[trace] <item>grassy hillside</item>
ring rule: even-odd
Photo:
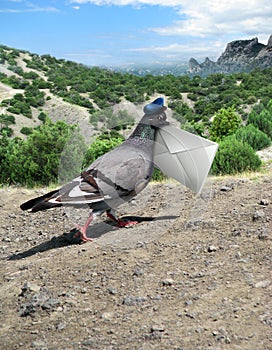
[[[184,129],[212,139],[221,143],[222,154],[219,163],[214,166],[215,173],[223,173],[227,168],[229,173],[245,170],[253,170],[261,164],[255,157],[255,151],[270,145],[272,137],[272,68],[262,70],[258,69],[249,73],[242,73],[229,75],[217,74],[211,75],[204,79],[198,76],[191,78],[185,75],[179,76],[170,75],[158,76],[146,75],[142,77],[95,67],[91,68],[74,62],[55,58],[49,55],[39,55],[0,45],[0,163],[2,168],[13,159],[17,159],[21,149],[30,149],[36,145],[34,139],[43,140],[40,134],[44,133],[56,135],[56,129],[63,133],[60,136],[64,146],[72,132],[68,126],[78,124],[87,144],[86,148],[94,141],[93,137],[108,130],[114,130],[126,136],[142,115],[142,106],[156,96],[164,96],[169,109],[168,118]],[[1,181],[14,183],[9,179],[11,170],[7,168],[8,180],[6,176]],[[223,139],[235,135],[236,141]],[[243,149],[241,142],[246,143],[244,153],[238,154]],[[250,157],[250,164],[245,164],[244,159]],[[56,127],[49,123],[61,121]],[[52,158],[60,157],[60,154],[52,154]],[[231,160],[231,164],[226,164],[227,157]],[[36,159],[33,169],[38,165]],[[54,167],[58,166],[54,159]],[[44,145],[38,144],[44,150]],[[233,163],[238,166],[233,169]],[[17,174],[21,179],[23,174]],[[47,120],[51,121],[45,126]],[[248,151],[248,145],[252,148]],[[53,142],[50,146],[54,148]]]
[[[48,55],[41,56],[27,52],[0,46],[0,91],[1,113],[13,114],[19,127],[11,126],[17,134],[21,126],[37,126],[40,122],[39,113],[46,112],[52,120],[63,119],[69,123],[73,123],[94,114],[98,110],[126,102],[130,102],[137,105],[143,103],[157,93],[166,95],[170,107],[174,108],[180,122],[193,124],[200,121],[207,123],[214,113],[223,107],[235,106],[236,110],[245,119],[251,106],[258,101],[266,102],[272,97],[272,69],[256,70],[250,73],[242,73],[225,76],[221,74],[212,75],[204,79],[197,76],[191,79],[186,76],[176,76],[172,75],[160,76],[148,75],[141,77],[130,74],[123,74],[96,67],[92,68],[73,62],[55,58]]]

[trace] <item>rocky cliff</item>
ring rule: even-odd
[[[254,38],[250,40],[238,40],[228,43],[226,48],[216,62],[212,61],[207,57],[203,63],[198,63],[196,59],[191,58],[189,62],[189,67],[187,71],[188,75],[199,75],[203,77],[215,73],[233,73],[242,71],[247,72],[255,68],[266,68],[272,66],[272,34],[269,38],[267,45],[262,44],[258,42],[258,38]]]

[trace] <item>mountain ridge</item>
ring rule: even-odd
[[[199,63],[194,57],[189,60],[189,67],[186,73],[191,76],[198,75],[202,77],[205,77],[211,74],[220,73],[228,74],[231,73],[248,72],[256,68],[267,68],[272,66],[272,36],[271,34],[266,45],[259,42],[257,37],[247,40],[236,40],[228,43],[225,50],[216,61],[212,61],[207,56],[203,63]]]

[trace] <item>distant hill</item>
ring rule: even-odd
[[[198,63],[196,59],[191,58],[189,62],[189,67],[186,73],[191,76],[198,75],[202,77],[205,77],[211,74],[219,73],[230,74],[228,73],[249,72],[256,68],[267,68],[272,67],[272,34],[269,38],[267,45],[262,44],[258,42],[258,38],[254,38],[250,40],[238,40],[228,43],[225,50],[216,62],[212,61],[207,57],[203,63]]]
[[[148,74],[138,75],[127,72],[119,72],[99,67],[89,67],[72,61],[56,58],[49,55],[40,55],[22,50],[0,45],[0,138],[3,131],[11,136],[26,137],[48,117],[53,121],[62,120],[69,124],[79,124],[83,133],[88,139],[104,130],[114,129],[126,136],[130,133],[130,129],[141,117],[143,113],[143,106],[149,101],[159,96],[164,96],[165,103],[168,107],[168,117],[173,124],[181,125],[183,129],[205,135],[209,127],[211,117],[221,108],[234,107],[244,120],[254,105],[263,102],[266,106],[272,95],[272,68],[257,69],[248,73],[230,74],[217,73],[204,78],[197,76],[191,77],[185,74],[178,75],[170,74],[158,75]],[[252,46],[258,49],[258,57],[263,57],[263,62],[269,57],[271,42],[267,46],[257,43],[255,39],[251,44],[247,43],[241,52],[246,51],[246,47]],[[230,54],[238,46],[230,44],[223,57],[231,59],[231,55],[227,56],[226,52]]]
[[[115,124],[123,123],[127,125],[121,132],[125,135],[129,133],[129,128],[142,117],[143,105],[152,98],[162,95],[167,99],[163,91],[157,92],[156,84],[161,84],[159,77],[148,83],[149,87],[145,86],[145,82],[142,77],[126,72],[115,72],[110,69],[95,67],[90,67],[74,62],[56,58],[49,55],[39,55],[0,44],[0,116],[8,118],[7,123],[0,120],[0,131],[3,126],[9,125],[13,132],[12,136],[23,136],[24,132],[41,124],[46,115],[53,121],[63,120],[69,124],[79,123],[84,134],[88,131],[86,137],[98,134],[101,130],[110,128]],[[108,108],[113,108],[113,114],[96,115],[96,112],[102,111]]]
[[[184,62],[185,63],[152,63],[148,65],[141,64],[137,64],[125,65],[118,67],[112,67],[112,70],[117,72],[133,74],[139,76],[151,75],[158,76],[163,76],[169,74],[176,76],[184,75],[188,69],[188,63]]]

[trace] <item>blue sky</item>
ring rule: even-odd
[[[227,43],[232,40],[258,38],[260,42],[266,43],[272,31],[272,9],[271,0],[129,0],[0,0],[0,43],[9,46],[40,54],[49,54],[53,56],[79,62],[90,65],[104,65],[108,66],[137,63],[148,64],[155,62],[159,63],[172,62],[187,62],[192,56],[202,62],[207,55],[214,60],[223,52]]]

